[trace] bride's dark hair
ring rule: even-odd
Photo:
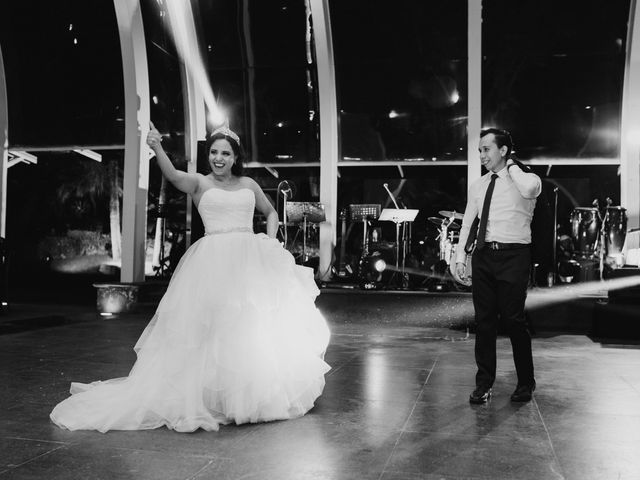
[[[236,176],[241,176],[244,171],[244,163],[245,155],[242,146],[233,137],[220,132],[215,132],[206,140],[205,151],[208,159],[208,157],[211,146],[216,140],[221,139],[227,140],[231,146],[233,151],[237,158],[231,168],[231,173]]]

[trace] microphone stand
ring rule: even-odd
[[[554,212],[553,243],[553,252],[552,275],[552,279],[549,286],[553,286],[555,284],[557,275],[557,263],[558,265],[557,257],[557,220],[558,198],[558,187],[554,187]]]
[[[392,278],[397,274],[399,270],[400,244],[400,222],[395,222],[396,228],[396,255],[395,270],[392,276]],[[405,255],[404,232],[404,221],[403,223],[403,230],[402,265],[402,271],[400,272],[401,278],[401,287],[405,287],[406,278],[404,273],[405,267]],[[395,199],[392,193],[388,187],[388,183],[384,183],[383,186],[397,209],[400,209],[398,204]],[[391,279],[388,281],[391,282]]]
[[[287,193],[283,191],[282,193],[284,198],[283,205],[283,217],[284,239],[284,248],[287,249],[288,241],[288,234],[287,213],[287,207],[288,195]]]
[[[606,235],[607,225],[609,217],[609,208],[611,205],[612,201],[608,196],[606,199],[605,215],[601,215],[600,210],[598,210],[598,215],[601,221],[600,231],[599,238],[600,245],[599,246],[599,271],[600,280],[603,281],[604,279],[604,260],[606,252]]]
[[[279,199],[279,195],[281,192],[284,198],[283,203],[283,224],[284,232],[283,236],[284,240],[284,248],[287,248],[288,239],[287,218],[287,203],[289,195],[293,193],[289,184],[286,179],[278,184],[276,195],[277,195],[277,203]],[[280,187],[285,187],[286,185],[286,189]]]
[[[395,222],[396,224],[396,260],[395,264],[396,270],[393,275],[398,271],[400,251],[399,247],[400,235],[400,226],[399,222]],[[387,183],[384,183],[383,186],[387,192],[391,199],[397,209],[400,209],[392,193],[389,189]]]
[[[392,193],[389,189],[388,187],[388,183],[384,183],[383,186],[387,192],[390,197],[396,208],[397,209],[399,209],[399,207]]]

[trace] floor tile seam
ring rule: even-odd
[[[73,444],[73,442],[66,442],[49,440],[37,438],[22,437],[16,436],[0,436],[0,438],[4,439],[15,440],[19,440],[37,442],[52,444],[63,446],[67,446]],[[14,423],[19,423],[18,421]]]
[[[196,479],[199,475],[209,469],[209,468],[214,462],[214,460],[210,460],[206,465],[201,468],[196,472],[192,475],[189,476],[184,479],[186,480],[192,480]]]
[[[577,410],[573,409],[571,413],[581,416],[587,415],[599,417],[618,417],[621,419],[631,420],[630,419],[636,420],[640,420],[640,413],[613,412],[592,410]],[[546,417],[551,417],[566,418],[566,413],[548,413]]]
[[[67,447],[69,445],[59,445],[59,446],[53,449],[38,455],[12,467],[8,470],[11,471],[17,469],[23,466],[33,462],[37,460],[53,453],[59,450]]]
[[[562,382],[554,383],[539,383],[536,384],[538,389],[544,388],[552,391],[557,388],[561,388],[563,392],[574,393],[580,393],[585,391],[584,386],[568,386]],[[632,390],[636,393],[637,388],[630,384],[621,384],[618,386],[614,386],[602,383],[599,383],[599,388],[606,388],[607,393],[623,393]],[[542,393],[537,396],[544,398],[547,395]],[[549,394],[550,399],[555,397],[551,394]]]
[[[103,450],[121,451],[130,452],[136,452],[152,454],[167,455],[173,455],[187,458],[202,459],[207,459],[212,461],[221,460],[227,460],[231,459],[230,457],[207,454],[194,454],[181,451],[178,452],[153,449],[133,448],[122,447],[106,445],[100,445],[98,449]],[[73,447],[85,445],[89,442],[83,441],[79,441],[68,445],[64,445],[64,447]]]
[[[361,333],[337,333],[333,331],[331,331],[331,336],[332,338],[337,336],[354,337],[363,337],[367,336],[367,334]]]
[[[354,353],[351,355],[338,366],[334,368],[333,368],[324,376],[332,376],[335,372],[339,371],[344,367],[350,365],[354,365],[350,363],[353,359],[358,357],[361,353],[360,349],[358,351]]]
[[[501,477],[489,476],[491,477],[484,476],[470,475],[466,473],[462,476],[456,474],[455,478],[462,478],[465,480],[501,480],[501,478],[504,480],[513,480],[512,477]],[[417,478],[421,478],[422,474],[418,472],[414,471],[400,470],[394,469],[390,469],[385,473],[390,473],[407,475],[411,475]],[[436,475],[449,475],[445,472],[440,472]],[[433,474],[434,476],[437,474]]]
[[[401,339],[406,341],[410,343],[427,340],[432,340],[445,341],[453,343],[458,342],[466,342],[470,340],[469,336],[460,338],[446,335],[439,335],[437,336],[429,335],[411,336],[411,338],[407,340],[407,335],[386,335],[385,333],[384,337],[389,339],[396,340]]]
[[[480,434],[452,433],[443,432],[442,430],[428,430],[404,429],[402,433],[409,434],[434,434],[434,436],[440,436],[455,439],[465,440],[474,439],[487,439],[487,438],[499,440],[510,440],[514,441],[520,439],[514,435],[500,434]]]
[[[423,383],[422,387],[415,397],[416,399],[409,413],[406,418],[404,423],[400,430],[392,449],[383,466],[378,480],[382,480],[382,479],[386,472],[387,467],[397,448],[399,444],[409,420],[413,414],[416,408],[418,399],[419,399],[434,369],[438,362],[438,357],[433,362],[433,363],[425,380]]]
[[[335,339],[336,335],[332,334],[329,344],[329,348],[339,348],[342,350],[358,350],[363,345],[369,344],[364,341],[359,344],[353,343],[353,337],[349,337],[348,339]]]
[[[405,364],[401,363],[395,364],[391,363],[384,366],[390,369],[398,369],[402,371],[407,371],[422,370],[426,371],[428,370],[424,365],[416,366],[409,366]],[[361,367],[367,364],[367,362],[362,362],[361,364],[357,363],[350,363],[345,365],[341,365],[341,368],[357,367]]]
[[[532,400],[541,422],[547,437],[550,448],[553,455],[555,465],[560,470],[556,472],[559,476],[559,479],[566,479],[566,477],[562,471],[562,465],[559,460],[556,450],[551,437],[550,433],[538,404],[534,395]],[[551,469],[555,472],[555,468],[551,465]]]

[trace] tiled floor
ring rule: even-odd
[[[218,432],[177,433],[164,429],[135,432],[67,432],[51,424],[47,416],[54,405],[67,396],[69,382],[103,379],[126,375],[134,360],[132,347],[151,313],[131,314],[106,320],[98,318],[91,307],[15,306],[11,315],[0,319],[0,478],[15,479],[307,479],[640,479],[640,346],[631,342],[604,344],[583,336],[540,332],[533,342],[538,386],[533,402],[513,405],[508,399],[515,383],[509,339],[498,339],[499,369],[493,400],[487,405],[471,406],[467,400],[474,383],[473,334],[435,324],[418,325],[415,308],[406,314],[412,321],[401,321],[402,301],[394,306],[392,315],[381,304],[358,318],[347,294],[324,310],[334,334],[326,359],[332,366],[324,392],[316,407],[302,419],[264,424],[222,427]],[[453,296],[449,309],[461,308],[470,298]]]

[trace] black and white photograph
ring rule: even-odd
[[[0,480],[640,480],[640,0],[397,0],[3,0],[0,13]]]

